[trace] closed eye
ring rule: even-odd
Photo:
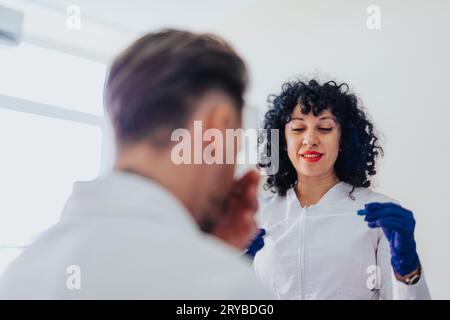
[[[319,128],[319,130],[326,132],[330,132],[334,129],[332,128]],[[300,128],[292,128],[292,131],[299,132],[303,131],[306,129]]]

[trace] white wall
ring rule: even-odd
[[[450,129],[448,125],[450,114],[449,78],[450,72],[450,1],[332,1],[297,1],[261,1],[255,6],[232,17],[213,31],[218,31],[233,43],[246,59],[251,69],[252,86],[248,96],[249,103],[265,111],[267,94],[278,92],[283,81],[292,76],[317,72],[349,83],[362,100],[384,137],[385,156],[379,169],[376,190],[396,198],[415,213],[417,224],[417,242],[433,298],[450,298],[450,204],[449,200],[450,162]],[[381,30],[369,30],[366,26],[366,8],[373,3],[381,8]]]

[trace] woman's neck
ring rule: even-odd
[[[335,185],[340,181],[334,173],[332,174],[326,176],[320,177],[307,177],[299,176],[297,182],[295,189],[296,195],[299,200],[302,207],[313,205],[319,202],[322,197]]]

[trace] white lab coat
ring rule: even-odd
[[[260,227],[266,229],[265,246],[255,255],[254,268],[259,278],[273,289],[278,298],[283,299],[429,299],[430,297],[423,271],[420,281],[416,284],[409,286],[395,279],[391,265],[389,243],[380,228],[370,229],[362,216],[357,215],[357,210],[364,208],[364,204],[371,202],[398,202],[393,199],[365,188],[355,188],[353,195],[355,200],[350,199],[348,195],[352,187],[348,183],[340,182],[335,185],[314,205],[301,207],[294,190],[290,189],[285,197],[274,194],[260,200],[258,216]]]
[[[133,174],[116,172],[92,182],[79,182],[74,185],[74,190],[65,207],[60,222],[37,238],[6,270],[0,280],[0,299],[273,299],[272,291],[259,283],[249,262],[241,257],[240,253],[216,239],[201,232],[194,221],[177,199],[157,184]]]

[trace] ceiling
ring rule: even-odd
[[[65,12],[68,6],[73,5],[78,5],[81,10],[82,17],[113,27],[136,33],[142,33],[146,31],[167,26],[182,27],[193,29],[213,29],[215,25],[219,23],[224,19],[233,15],[257,2],[257,0],[191,0],[187,1],[175,0],[154,1],[150,0],[35,0],[24,0],[27,2],[38,4],[45,7]]]
[[[0,0],[0,5],[14,9],[24,13],[23,38],[24,42],[102,62],[108,62],[114,55],[139,36],[148,32],[167,27],[177,28],[205,32],[215,32],[224,25],[227,25],[243,12],[251,11],[262,2],[255,0],[192,0],[186,1],[176,0],[34,0]],[[67,27],[71,12],[69,7],[76,4],[80,10],[81,29],[74,31]]]

